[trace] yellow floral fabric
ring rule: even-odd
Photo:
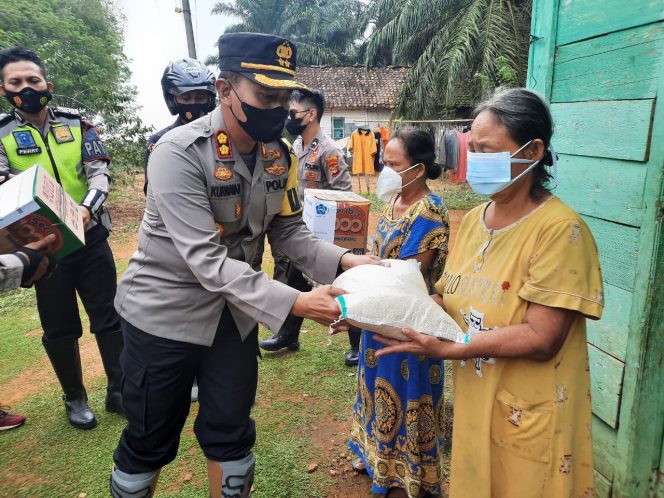
[[[517,358],[478,358],[454,362],[455,405],[454,410],[450,494],[451,498],[500,497],[594,497],[589,370],[586,339],[586,318],[600,319],[603,307],[603,288],[596,244],[590,231],[580,216],[555,197],[551,197],[527,216],[501,230],[489,230],[484,223],[484,214],[488,204],[475,208],[463,218],[455,247],[448,259],[444,274],[436,284],[436,291],[442,295],[446,310],[468,334],[490,333],[496,328],[522,323],[529,303],[578,311],[561,350],[548,362]]]

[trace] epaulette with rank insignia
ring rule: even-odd
[[[63,115],[67,117],[80,118],[82,118],[81,113],[76,109],[58,106],[58,107],[53,108],[54,113],[59,115]]]

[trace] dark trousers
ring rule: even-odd
[[[190,409],[190,393],[194,377],[198,378],[199,394],[199,411],[194,426],[194,431],[206,458],[216,461],[230,461],[242,458],[250,452],[255,442],[255,423],[250,417],[250,410],[255,400],[258,372],[257,364],[258,344],[256,327],[243,342],[227,306],[223,312],[213,345],[209,347],[166,339],[148,334],[122,320],[125,345],[121,360],[125,378],[122,393],[127,423],[114,454],[114,460],[119,469],[128,473],[152,472],[171,462],[177,454],[181,432]]]
[[[116,290],[116,267],[108,241],[108,230],[99,224],[86,232],[86,245],[61,260],[53,274],[48,278],[39,281],[35,284],[39,316],[44,333],[42,340],[46,343],[75,340],[81,337],[82,329],[77,300],[77,292],[89,317],[91,332],[95,334],[120,330],[119,318],[114,307],[114,301]]]

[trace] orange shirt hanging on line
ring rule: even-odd
[[[389,139],[391,135],[391,131],[382,125],[380,125],[380,126],[375,129],[380,133],[382,141],[383,148],[385,148]]]
[[[377,149],[374,134],[368,129],[359,128],[352,133],[347,146],[348,150],[353,152],[352,174],[356,175],[358,174],[371,175],[375,175],[374,164],[374,156],[377,152]]]

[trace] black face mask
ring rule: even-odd
[[[5,96],[13,107],[28,114],[37,114],[43,109],[52,98],[52,96],[48,89],[39,91],[30,87],[26,87],[18,92],[13,92],[6,90],[6,94]]]
[[[267,143],[277,140],[280,136],[283,130],[288,113],[286,109],[280,106],[272,109],[261,109],[250,105],[242,101],[233,88],[233,90],[241,104],[241,107],[246,117],[247,121],[240,121],[235,114],[231,105],[231,111],[241,127],[250,137],[258,142]]]
[[[285,128],[290,134],[295,136],[297,135],[301,135],[308,125],[303,124],[303,118],[297,119],[288,118],[286,122]]]
[[[203,116],[207,113],[210,104],[182,104],[178,103],[177,106],[178,113],[182,120],[188,123]]]

